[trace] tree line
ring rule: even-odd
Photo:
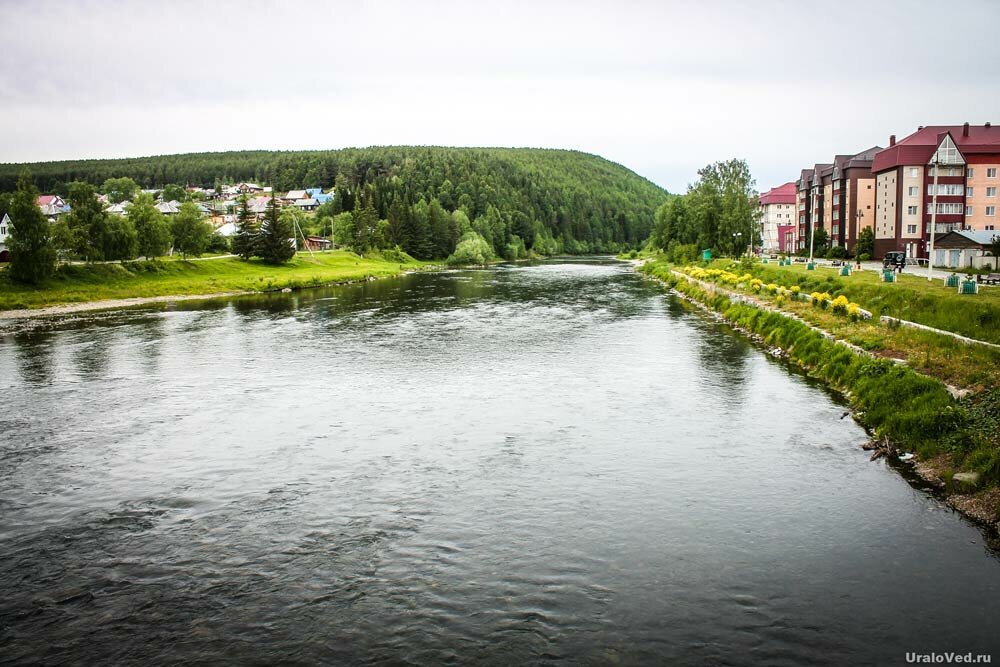
[[[582,152],[538,149],[492,149],[425,147],[374,147],[325,151],[203,153],[116,160],[87,160],[30,164],[36,185],[45,191],[68,195],[70,183],[82,181],[118,193],[109,180],[128,178],[147,190],[181,184],[210,188],[245,180],[271,186],[278,192],[307,187],[334,188],[334,203],[323,214],[330,220],[343,213],[356,214],[356,199],[362,199],[361,212],[370,203],[376,223],[386,220],[388,237],[416,257],[447,257],[464,235],[474,230],[499,255],[508,255],[515,246],[536,254],[613,252],[641,246],[653,227],[654,213],[668,193],[618,164]],[[0,165],[0,191],[13,190],[20,165]]]
[[[758,225],[758,206],[755,182],[745,161],[734,159],[708,165],[698,171],[698,180],[689,186],[686,194],[670,196],[656,211],[654,226],[648,243],[651,248],[669,253],[672,261],[683,262],[693,261],[701,250],[710,249],[716,254],[738,255],[750,248],[760,247],[761,241]]]

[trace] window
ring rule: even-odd
[[[996,178],[997,174],[997,169],[995,168],[988,168],[987,170],[986,177],[989,178]]]
[[[986,231],[993,231],[994,229],[994,225],[986,225],[985,228]]]
[[[6,226],[0,226],[0,236],[6,236],[7,232],[7,230]]]
[[[971,206],[966,206],[965,209],[965,215],[968,216],[972,216],[973,214],[973,207]]]
[[[970,168],[967,169],[967,178],[971,179],[973,177],[974,173],[974,169],[970,167]]]
[[[991,216],[989,217],[995,216],[996,208],[996,206],[986,206],[986,216]]]
[[[907,211],[908,215],[917,215],[918,211],[918,207],[916,206],[908,206]]]
[[[997,195],[997,188],[995,187],[987,187],[986,190],[986,196],[989,197],[996,197]]]
[[[963,213],[963,208],[961,204],[953,203],[937,203],[937,214],[942,215],[959,215]],[[932,213],[933,204],[927,204],[927,211],[928,214]]]
[[[913,197],[918,195],[919,188],[915,186],[912,186],[908,188],[908,196],[909,196]]]
[[[916,234],[917,230],[917,225],[907,225],[907,234]]]
[[[973,187],[967,187],[966,190],[966,197],[972,197],[974,193],[974,191]]]
[[[910,169],[910,176],[913,177],[918,177],[918,168],[914,167]]]
[[[939,184],[937,188],[937,195],[962,195],[962,186],[955,184]],[[932,184],[927,186],[927,195],[934,195],[934,186]]]

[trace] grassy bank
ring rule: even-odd
[[[311,255],[300,253],[288,264],[276,266],[263,263],[257,260],[244,261],[234,257],[196,261],[160,260],[116,264],[63,265],[47,283],[37,287],[30,287],[11,281],[6,271],[0,272],[0,310],[31,309],[57,305],[130,298],[208,294],[228,292],[263,291],[314,286],[365,278],[392,276],[406,270],[424,267],[430,263],[408,259],[403,263],[387,261],[376,255],[363,258],[346,251],[330,251]]]
[[[1000,410],[1000,383],[996,382],[1000,356],[988,348],[964,345],[948,337],[881,326],[876,321],[852,321],[848,318],[800,301],[762,298],[750,284],[726,285],[725,289],[746,294],[784,312],[774,312],[746,303],[733,302],[726,294],[714,293],[671,273],[672,266],[662,260],[646,263],[641,270],[668,283],[678,291],[714,310],[734,325],[758,337],[763,344],[781,349],[784,356],[814,377],[849,396],[857,420],[877,437],[885,438],[918,455],[922,462],[933,462],[934,472],[951,492],[962,491],[952,481],[956,472],[974,472],[980,474],[979,492],[962,496],[965,500],[975,495],[980,502],[976,517],[994,523],[998,519],[995,488],[1000,484],[1000,432],[997,427],[997,415]],[[863,355],[822,335],[810,323],[832,332],[843,342],[865,335],[867,347],[891,346],[899,353],[929,356],[926,366],[932,370],[946,358],[950,359],[941,372],[977,382],[976,391],[957,401],[939,378],[883,357]],[[800,315],[805,322],[794,319],[787,314]],[[958,371],[956,367],[968,367],[968,372]],[[985,515],[981,507],[984,502],[988,504]]]
[[[807,271],[804,264],[779,267],[775,264],[757,264],[748,271],[766,283],[778,283],[786,286],[797,285],[805,292],[828,292],[835,296],[842,294],[878,316],[886,315],[915,322],[988,342],[1000,343],[1000,288],[983,287],[978,295],[958,295],[956,288],[945,287],[941,278],[928,282],[925,276],[902,274],[894,284],[882,283],[876,271],[857,272],[848,277],[837,276],[837,269],[819,266],[815,271]],[[717,261],[713,265],[724,266],[729,262]]]

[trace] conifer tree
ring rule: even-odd
[[[11,227],[8,240],[11,258],[10,274],[17,281],[30,284],[37,284],[51,276],[55,269],[56,253],[50,234],[49,223],[36,203],[38,194],[27,172],[23,172],[18,181],[17,191],[10,200],[10,209],[8,213],[11,220]]]
[[[260,231],[258,250],[259,256],[268,263],[277,264],[288,262],[294,257],[296,250],[294,243],[294,232],[290,225],[281,218],[276,200],[273,196],[268,205]]]
[[[260,229],[255,216],[250,211],[247,198],[243,195],[239,200],[237,208],[235,235],[232,240],[232,252],[246,261],[253,256],[258,254],[258,248]]]

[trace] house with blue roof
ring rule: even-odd
[[[310,199],[316,200],[317,204],[320,205],[324,204],[332,200],[334,196],[333,194],[327,194],[323,192],[322,188],[307,188],[305,191]]]

